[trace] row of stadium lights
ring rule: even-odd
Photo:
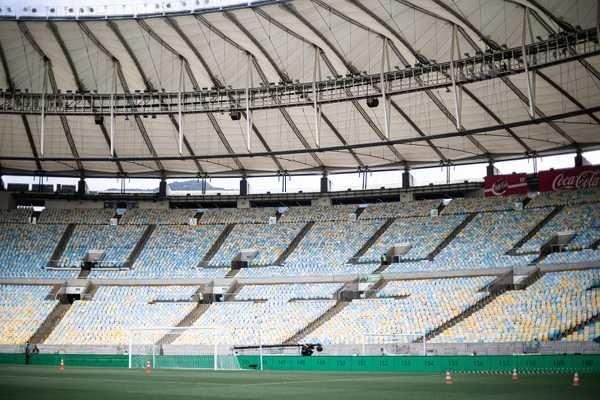
[[[81,7],[77,10],[76,8],[70,7],[64,7],[65,13],[68,14],[75,14],[78,10],[78,15],[85,14],[94,14],[96,11],[96,9],[92,7],[86,7],[88,8]],[[171,3],[154,4],[154,8],[158,10],[165,8],[166,9],[171,9],[172,5]],[[25,13],[36,14],[38,13],[38,9],[35,7],[23,7],[22,11]],[[4,11],[8,14],[12,14],[14,10],[10,7],[7,7],[4,9],[0,7],[0,13],[1,15]],[[46,7],[47,14],[54,14],[57,12],[57,8],[53,7]],[[134,6],[132,7],[140,6],[135,4],[131,5],[123,4],[122,6],[124,11],[126,11],[128,6]],[[180,1],[180,7],[184,8],[188,5],[186,1]],[[203,0],[205,6],[210,4],[211,0]],[[200,0],[195,0],[195,5],[199,6],[201,2]],[[145,10],[148,8],[149,4],[145,3],[147,4],[143,4]],[[104,6],[107,11],[109,6]]]

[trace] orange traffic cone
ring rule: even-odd
[[[580,380],[579,376],[577,372],[575,372],[573,378],[573,380],[572,385],[576,387],[580,385]]]
[[[513,368],[512,375],[512,380],[514,381],[518,380],[518,376],[516,368]]]
[[[149,360],[147,360],[146,365],[146,370],[145,368],[146,374],[151,374],[151,365]]]
[[[65,367],[64,366],[64,359],[61,358],[60,362],[59,371],[64,371]]]
[[[445,384],[449,385],[453,383],[452,381],[452,377],[450,372],[448,371],[447,370],[445,377]]]

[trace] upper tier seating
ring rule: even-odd
[[[127,211],[121,218],[119,222],[120,224],[141,225],[158,224],[156,225],[184,225],[188,224],[190,219],[196,214],[196,210],[192,209],[172,209],[166,210],[144,209],[133,209]]]
[[[365,335],[415,334],[415,337],[397,337],[398,341],[408,342],[432,330],[460,313],[487,294],[478,290],[493,281],[493,277],[476,277],[472,278],[459,278],[427,280],[394,281],[387,284],[377,296],[402,296],[402,298],[382,298],[353,300],[341,311],[306,337],[304,341],[328,344],[336,343],[345,344],[359,344],[366,340]]]
[[[227,237],[217,253],[208,263],[212,266],[231,266],[231,261],[241,250],[254,249],[258,251],[257,256],[249,263],[252,265],[269,265],[273,264],[302,228],[303,224],[237,224]]]
[[[400,202],[373,203],[368,205],[362,213],[360,214],[359,219],[383,219],[392,218],[429,216],[432,209],[437,209],[440,203],[440,200],[424,200],[420,201]]]
[[[159,287],[137,286],[100,286],[92,301],[75,301],[69,310],[44,343],[56,345],[72,344],[77,345],[83,344],[94,345],[124,345],[128,343],[128,329],[134,328],[174,326],[195,307],[195,303],[185,301],[193,295],[198,288],[191,286],[177,286]],[[167,301],[153,303],[158,300]],[[184,302],[174,302],[179,300]]]
[[[512,196],[510,197],[495,197],[461,198],[452,199],[448,205],[442,210],[442,214],[462,214],[476,212],[508,211],[515,209],[515,203],[523,201],[523,197]]]
[[[53,252],[65,229],[66,225],[34,225],[12,224],[0,224],[0,277],[5,278],[68,278],[77,274],[72,271],[49,271],[44,269],[48,264]]]
[[[489,304],[432,340],[436,342],[496,342],[529,341],[535,339],[546,341],[556,337],[559,333],[588,319],[600,312],[600,289],[586,290],[600,280],[600,269],[593,270],[556,272],[546,274],[533,284],[524,290],[516,290],[505,292]]]
[[[308,300],[291,302],[271,301],[257,303],[253,302],[235,302],[213,303],[209,308],[192,326],[198,327],[215,326],[217,333],[217,342],[221,344],[236,345],[280,344],[318,317],[335,304],[335,300]],[[192,344],[213,344],[215,340],[215,335],[207,335],[202,332],[191,330],[186,331],[174,341],[173,345]]]
[[[329,221],[354,221],[356,218],[357,205],[336,205],[334,206],[303,206],[291,207],[280,217],[280,222],[285,223],[304,223],[314,221],[324,222]]]
[[[196,268],[224,228],[223,225],[180,226],[158,225],[152,234],[130,270],[126,271],[93,271],[91,276],[95,278],[116,279],[122,278],[131,279],[142,279],[146,278],[155,279],[182,278],[209,277],[223,277],[227,271],[223,269],[210,269],[204,268],[200,270]]]
[[[32,209],[28,208],[17,208],[19,209],[0,210],[0,223],[14,223],[25,224],[29,223],[29,220],[32,213]]]
[[[569,231],[574,231],[576,234],[575,238],[567,245],[567,248],[578,249],[589,247],[592,243],[600,238],[600,203],[594,203],[571,206],[566,206],[537,232],[533,237],[522,246],[519,252],[524,252],[531,251],[536,252],[558,232]]]
[[[269,285],[244,285],[235,297],[239,301],[250,300],[265,300],[283,302],[287,302],[293,299],[320,300],[321,299],[332,299],[337,291],[344,285],[341,283],[317,283],[313,284],[291,284]]]
[[[58,302],[55,300],[45,300],[52,290],[52,286],[18,285],[0,285],[0,344],[5,345],[22,345],[26,343],[44,321]]]
[[[523,266],[528,264],[533,256],[509,256],[504,254],[509,250],[540,221],[545,217],[545,213],[535,210],[530,211],[507,211],[484,213],[478,214],[435,258],[433,262],[423,261],[393,264],[386,270],[392,272],[406,272],[440,270],[475,269],[500,267]]]
[[[548,192],[540,193],[531,199],[531,201],[525,206],[528,208],[551,207],[561,205],[571,205],[600,202],[600,189],[585,189],[585,190],[558,192]]]
[[[109,224],[111,219],[114,215],[114,210],[103,208],[88,209],[78,208],[69,209],[47,208],[40,214],[37,222],[41,224]]]
[[[600,250],[585,249],[580,251],[568,251],[557,253],[551,253],[540,262],[543,264],[566,263],[576,263],[596,261],[600,261]]]
[[[407,253],[402,256],[402,259],[419,259],[424,258],[435,249],[435,247],[449,235],[467,216],[461,215],[452,215],[450,216],[410,218],[399,219],[392,223],[381,237],[375,241],[375,242],[360,259],[361,262],[378,262],[382,254],[388,251],[394,244],[409,243],[413,246]]]
[[[75,267],[79,266],[87,251],[92,250],[105,250],[105,254],[101,262],[111,265],[122,267],[133,249],[144,233],[145,227],[141,226],[123,226],[101,225],[77,225],[74,230],[70,239],[58,264],[59,266],[70,267]]]
[[[254,223],[268,223],[270,217],[275,216],[276,212],[276,209],[271,207],[262,207],[260,208],[248,208],[244,209],[232,208],[223,208],[207,209],[202,215],[199,222],[203,224],[231,224],[235,223],[239,224]]]

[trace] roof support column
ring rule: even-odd
[[[320,68],[319,55],[320,51],[318,47],[315,47],[314,63],[313,74],[313,88],[312,86],[313,94],[314,125],[314,137],[315,143],[317,148],[320,147],[320,135],[321,115],[321,111],[320,107],[318,103],[318,97],[317,82],[321,80],[321,72]]]
[[[490,160],[486,168],[486,175],[489,176],[494,176],[498,174],[499,172],[497,168],[495,166],[493,161],[491,160]]]
[[[455,122],[457,130],[461,130],[462,124],[461,118],[462,108],[462,87],[456,84],[455,52],[456,50],[456,54],[460,59],[460,50],[456,25],[452,23],[452,31],[451,48],[450,57],[451,55],[450,71],[452,84],[452,88],[454,96],[455,118]]]
[[[78,180],[77,190],[77,194],[81,196],[83,196],[86,194],[87,190],[87,185],[84,178],[80,178],[79,182]]]
[[[413,186],[414,182],[413,176],[410,172],[409,168],[405,168],[402,174],[402,188],[408,188],[412,186]]]
[[[330,181],[328,177],[328,175],[326,171],[323,171],[323,172],[320,179],[320,192],[323,193],[328,193],[330,189]]]
[[[533,40],[533,35],[531,31],[531,27],[528,7],[524,7],[523,16],[522,46],[522,56],[523,60],[524,68],[527,78],[527,91],[529,106],[529,114],[531,118],[535,118],[535,71],[530,72],[528,66],[529,62],[526,49],[527,39],[527,31],[530,30],[530,36]]]
[[[167,183],[165,179],[166,178],[161,178],[159,185],[158,196],[161,200],[162,200],[166,199],[167,193]]]
[[[42,84],[41,103],[41,110],[40,133],[40,155],[42,159],[44,157],[45,145],[45,104],[47,87],[48,67],[48,60],[44,57],[44,68]]]
[[[384,116],[384,134],[387,139],[391,138],[390,137],[390,114],[388,97],[386,96],[387,84],[385,80],[386,62],[388,71],[389,69],[388,40],[385,36],[382,36],[382,55],[380,77],[380,88],[382,96]]]
[[[574,158],[574,161],[575,167],[580,167],[592,164],[583,156],[581,150],[578,150]]]
[[[0,191],[5,191],[4,183],[2,179],[2,175],[0,175]]]
[[[248,194],[248,184],[247,179],[244,175],[240,181],[240,188],[239,193],[240,191],[240,196],[247,196]]]

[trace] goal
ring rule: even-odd
[[[385,334],[370,333],[362,335],[362,355],[386,355],[390,356],[403,355],[426,355],[426,341],[424,333],[405,333]]]
[[[145,368],[149,362],[152,369],[165,368],[207,369],[218,370],[237,370],[241,369],[237,355],[224,336],[220,335],[218,329],[214,327],[151,327],[147,328],[128,329],[128,348],[129,368]]]

